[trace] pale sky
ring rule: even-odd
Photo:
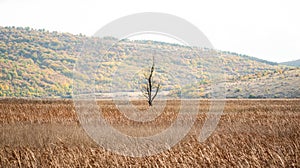
[[[153,0],[149,1],[133,0],[108,0],[104,1],[96,0],[26,0],[0,0],[0,26],[27,26],[38,29],[43,28],[52,31],[67,32],[75,34],[82,33],[91,36],[103,26],[114,20],[123,16],[141,12],[159,12],[171,14],[183,18],[196,26],[205,34],[216,49],[227,51],[231,51],[256,57],[272,61],[279,62],[300,59],[300,9],[299,11],[300,1],[296,0],[211,0],[202,1],[200,0],[190,1],[187,0],[183,1]]]

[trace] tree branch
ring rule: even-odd
[[[151,101],[153,101],[155,97],[156,97],[158,92],[160,88],[160,83],[159,83],[156,90],[155,95],[153,97]]]

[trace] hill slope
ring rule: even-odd
[[[156,57],[157,76],[163,85],[162,91],[171,92],[178,87],[190,97],[200,96],[203,97],[208,97],[209,86],[211,81],[210,71],[217,66],[221,66],[225,73],[226,78],[233,84],[242,80],[250,80],[252,75],[278,73],[285,71],[289,71],[289,68],[270,62],[247,56],[229,52],[215,51],[219,58],[209,57],[210,50],[152,41],[133,41],[123,40],[119,41],[113,37],[102,38],[88,37],[66,33],[51,32],[43,30],[34,30],[30,28],[0,27],[0,66],[1,70],[0,79],[0,97],[70,97],[72,92],[72,79],[73,75],[76,79],[77,87],[87,88],[90,82],[90,78],[85,71],[90,72],[95,72],[95,91],[101,95],[101,93],[132,91],[137,91],[136,82],[151,64],[152,56]],[[73,69],[76,61],[81,60],[83,56],[86,62],[85,70],[73,73]],[[284,90],[279,88],[281,91],[280,97],[295,97],[295,95],[291,95]],[[123,77],[123,79],[133,79],[127,80],[116,79],[116,74]],[[238,95],[237,97],[248,97],[248,93]],[[197,83],[191,84],[189,79],[196,79]],[[128,69],[136,71],[132,74],[127,72]],[[262,79],[261,83],[266,83],[270,81]],[[271,93],[268,97],[276,97],[276,95]],[[104,49],[113,44],[108,51]],[[234,94],[226,96],[235,98]],[[291,71],[291,73],[297,73],[300,71]],[[278,80],[274,78],[274,82],[281,82]],[[294,86],[288,86],[292,88],[298,88]],[[113,89],[109,86],[114,85]]]
[[[300,67],[300,59],[297,60],[285,62],[280,63],[280,64],[285,65],[291,66]]]

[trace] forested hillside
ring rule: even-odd
[[[171,92],[180,83],[189,83],[189,81],[185,81],[189,75],[198,81],[197,84],[181,86],[182,92],[188,92],[189,97],[195,97],[195,93],[191,90],[198,90],[201,97],[208,97],[208,87],[210,83],[209,69],[215,65],[217,65],[214,59],[204,56],[209,50],[191,47],[152,41],[138,41],[120,40],[110,37],[103,38],[89,37],[82,35],[73,35],[68,33],[50,32],[42,29],[36,30],[30,28],[10,27],[0,27],[0,97],[71,97],[72,89],[72,81],[73,75],[79,80],[76,84],[84,86],[88,77],[83,73],[78,72],[73,74],[73,69],[76,62],[80,57],[85,57],[89,58],[88,67],[97,72],[95,76],[95,88],[97,93],[119,92],[126,91],[121,89],[111,90],[108,89],[112,82],[116,83],[116,88],[120,88],[125,85],[129,88],[135,83],[128,80],[113,80],[112,74],[117,73],[120,67],[128,69],[133,68],[140,67],[140,72],[136,72],[138,75],[143,70],[148,68],[151,52],[155,51],[157,73],[163,86],[161,91]],[[271,74],[282,74],[282,72],[291,72],[295,77],[299,71],[267,61],[248,56],[230,52],[216,51],[220,57],[225,75],[228,81],[233,86],[232,91],[240,87],[232,84],[241,81],[250,81],[255,76],[262,79],[260,82],[265,83],[263,76]],[[233,94],[227,97],[249,97],[250,91],[244,93],[240,90],[239,95]],[[279,97],[295,97],[295,95],[285,94],[285,90],[278,89],[280,93]],[[115,44],[108,50],[103,50],[111,44]],[[273,82],[278,82],[283,79],[274,78]],[[272,92],[268,97],[276,97]],[[82,49],[86,44],[90,47]],[[289,80],[294,80],[294,78],[289,78]],[[294,87],[292,82],[290,87]],[[175,72],[171,75],[170,76],[170,72]]]

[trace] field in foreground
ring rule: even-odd
[[[201,100],[199,113],[195,123],[189,134],[179,143],[165,152],[151,156],[137,158],[118,155],[108,151],[94,143],[85,133],[78,122],[73,102],[69,100],[36,100],[2,99],[0,103],[0,167],[102,167],[132,166],[161,167],[165,166],[172,167],[251,167],[300,167],[300,99],[280,100],[227,100],[224,112],[216,130],[204,143],[199,143],[197,139],[209,108],[210,102],[206,100]],[[104,117],[112,126],[125,134],[136,136],[146,136],[153,135],[169,127],[176,118],[180,101],[168,101],[164,111],[158,118],[151,122],[143,123],[129,121],[118,111],[112,101],[99,101]],[[132,102],[138,109],[146,109],[148,105],[144,102]],[[192,108],[196,100],[189,102]]]

